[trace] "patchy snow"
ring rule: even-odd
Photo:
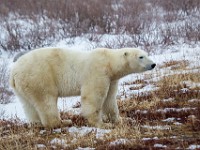
[[[154,138],[142,138],[143,141],[154,140],[158,140],[160,138],[156,137],[152,137]]]
[[[187,101],[190,103],[196,103],[194,102],[200,103],[200,99],[192,99]]]
[[[2,112],[3,110],[4,114],[0,116],[0,119],[7,118],[18,118],[23,121],[27,121],[22,105],[16,97],[15,99],[13,99],[12,103],[6,104],[0,104],[0,112]]]
[[[198,87],[200,87],[200,83],[196,83],[191,81],[182,81],[182,84],[186,84],[186,86],[192,89]]]
[[[73,114],[80,114],[80,108],[73,108],[73,106],[75,106],[79,101],[80,103],[80,96],[76,96],[78,97],[73,97],[59,98],[58,101],[58,106],[59,110],[65,112],[69,112]]]
[[[143,80],[144,78],[144,73],[139,73],[141,74],[135,73],[137,74],[131,74],[124,77],[120,79],[119,84],[119,85],[123,85],[125,83],[131,83],[137,80]]]
[[[171,117],[173,118],[168,118],[161,121],[168,122],[172,122],[177,118]]]
[[[124,145],[131,142],[129,141],[131,140],[125,139],[117,139],[117,140],[110,142],[110,143],[111,146],[115,145],[119,145],[123,144]]]
[[[167,148],[167,146],[162,144],[154,144],[154,147],[159,148]]]
[[[195,110],[197,108],[184,107],[182,108],[167,108],[155,110],[158,112],[166,112],[164,113],[172,111],[179,112],[183,111],[186,112],[191,110]]]
[[[39,134],[40,133],[41,134],[45,134],[46,132],[46,130],[40,130]]]
[[[179,120],[173,117],[170,117],[172,118],[168,118],[161,121],[165,122],[172,123],[175,125],[182,125],[182,123],[176,122],[174,121]]]
[[[119,88],[118,95],[120,96],[121,100],[123,100],[127,98],[128,97],[130,98],[136,96],[148,95],[150,92],[158,90],[159,88],[154,85],[150,84],[147,85],[137,90],[133,90],[130,88],[134,87],[132,85],[128,85],[124,84],[125,85],[121,85],[123,86]],[[137,84],[136,87],[138,86]]]
[[[182,125],[182,123],[176,122],[173,123],[173,124],[178,126]]]
[[[13,101],[12,99],[12,103],[6,104],[0,104],[0,115],[1,113],[0,119],[7,118],[18,118],[23,121],[27,121],[26,116],[23,109],[23,106],[17,97],[14,97]],[[58,103],[58,107],[60,111],[69,112],[75,114],[80,114],[80,109],[76,108],[77,109],[73,109],[72,107],[77,104],[76,103],[80,101],[80,97],[70,97],[66,98],[59,98]]]
[[[36,148],[39,149],[46,149],[46,146],[43,144],[36,144]]]
[[[177,138],[177,136],[172,136],[169,138]]]
[[[143,142],[144,141],[152,140],[152,138],[142,138]]]
[[[172,102],[176,99],[172,98],[167,98],[169,99],[164,99],[161,101],[166,102]]]
[[[50,144],[55,145],[55,144],[62,145],[66,144],[68,142],[63,139],[57,138],[55,138],[51,140],[50,143]]]
[[[160,130],[170,130],[171,128],[171,126],[167,125],[160,126],[160,125],[155,126],[145,125],[140,126],[147,129]]]
[[[52,146],[53,148],[54,146],[56,150],[57,149],[56,145],[62,146],[62,147],[66,148],[70,145],[67,144],[67,140],[66,140],[59,138],[55,138],[49,141],[51,142],[49,142]]]
[[[148,112],[148,110],[136,110],[135,113],[147,114]]]
[[[96,138],[101,138],[105,135],[104,134],[111,132],[111,130],[102,129],[98,128],[90,127],[84,127],[84,126],[79,128],[77,127],[73,127],[75,126],[71,127],[68,129],[69,133],[71,133],[73,135],[85,136],[86,135],[89,133],[94,132],[96,133]]]
[[[163,62],[168,62],[173,60],[178,61],[186,60],[193,63],[190,63],[189,68],[193,67],[200,66],[200,61],[199,63],[200,55],[199,55],[200,53],[198,45],[197,47],[191,47],[185,44],[182,45],[176,46],[177,47],[172,47],[170,48],[171,50],[172,51],[172,48],[175,48],[179,50],[177,52],[166,52],[163,54],[151,56],[152,60],[154,60],[154,63],[155,61],[158,65],[162,65],[165,63]]]
[[[61,133],[62,131],[62,129],[60,128],[56,128],[58,129],[54,129],[53,132],[54,133]]]
[[[182,88],[181,91],[183,93],[188,93],[186,92],[191,91],[187,88]]]
[[[90,133],[95,133],[97,139],[101,139],[103,138],[105,134],[109,133],[112,131],[109,129],[102,129],[93,127],[89,127],[83,126],[84,127],[79,127],[71,126],[73,127],[60,128],[55,129],[54,128],[53,133],[55,133],[59,134],[63,131],[61,130],[65,130],[69,132],[72,136],[77,137],[83,137]],[[50,141],[50,144],[55,144],[67,146],[66,144],[67,142],[66,140],[58,138],[55,138]],[[43,135],[41,134],[46,134],[47,131],[45,130],[40,130],[40,134]],[[71,141],[69,142],[74,143],[77,141],[77,138],[75,138]]]
[[[187,149],[192,150],[200,149],[200,145],[198,145],[192,144],[194,145],[190,145]]]
[[[74,150],[95,150],[95,148],[85,147],[86,148],[79,147],[76,149]]]

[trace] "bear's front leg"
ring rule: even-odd
[[[110,85],[108,93],[103,105],[103,120],[106,122],[118,123],[120,120],[118,107],[116,97],[117,92],[118,88],[118,81],[112,81]]]
[[[81,108],[82,114],[88,121],[90,125],[102,128],[109,128],[111,125],[103,123],[102,118],[102,107],[106,97],[109,89],[110,83],[109,79],[101,78],[97,78],[94,80],[89,81],[91,82],[84,82],[87,83],[83,85],[81,89]]]

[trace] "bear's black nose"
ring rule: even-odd
[[[155,63],[150,66],[153,68],[157,65]]]

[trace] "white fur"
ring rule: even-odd
[[[81,99],[82,115],[86,117],[91,125],[102,127],[106,125],[102,120],[102,114],[104,114],[105,118],[114,123],[119,120],[119,111],[117,106],[116,97],[118,82],[119,79],[124,76],[132,73],[141,72],[152,69],[151,66],[153,63],[144,51],[137,49],[129,48],[114,50],[103,48],[94,50],[89,52],[83,51],[73,51],[65,49],[55,48],[43,48],[41,49],[37,49],[25,54],[18,59],[14,65],[10,75],[10,83],[16,94],[20,99],[24,107],[25,112],[30,121],[33,122],[42,123],[43,126],[52,128],[60,125],[61,121],[57,106],[57,101],[58,97],[63,97],[81,95]]]

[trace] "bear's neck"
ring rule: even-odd
[[[131,71],[127,69],[128,67],[125,69],[121,69],[117,68],[117,69],[112,71],[114,72],[112,73],[110,78],[112,79],[110,80],[119,80],[120,78],[124,78],[123,77],[128,75],[132,73],[133,72],[129,72]]]
[[[114,59],[115,63],[112,63],[111,61],[109,70],[110,74],[110,79],[113,80],[117,80],[123,77],[132,73],[128,62],[126,62],[123,60],[115,60]]]

